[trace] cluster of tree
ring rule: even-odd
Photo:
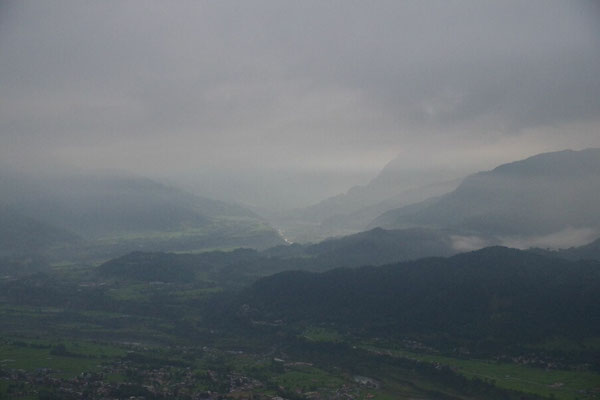
[[[596,240],[583,246],[573,247],[565,249],[555,250],[550,250],[538,248],[530,249],[531,252],[538,254],[570,260],[600,260],[600,239],[596,239]]]
[[[225,286],[248,284],[260,277],[287,270],[307,270],[320,271],[340,267],[356,267],[366,265],[378,265],[421,258],[425,256],[447,256],[455,253],[448,233],[424,229],[388,230],[377,228],[370,231],[344,237],[331,239],[315,244],[295,244],[288,246],[278,246],[262,251],[247,249],[239,249],[230,252],[216,251],[197,254],[181,254],[158,252],[134,252],[111,260],[101,265],[98,269],[99,276],[142,281],[191,282],[199,276]]]
[[[453,247],[450,232],[422,228],[391,230],[387,230],[380,228],[375,228],[368,231],[341,237],[331,238],[315,244],[296,244],[289,246],[280,246],[263,251],[267,254],[286,258],[303,257],[311,257],[313,263],[319,265],[323,268],[348,267],[354,267],[366,265],[379,265],[434,256],[450,256],[457,252]]]
[[[438,348],[466,346],[472,351],[484,355],[497,354],[519,346],[556,337],[568,337],[576,340],[600,335],[600,261],[570,261],[502,247],[493,247],[448,258],[430,258],[378,267],[340,268],[320,273],[304,271],[277,272],[292,269],[322,268],[311,258],[274,256],[252,250],[195,254],[133,253],[101,265],[88,279],[96,279],[95,284],[83,285],[75,280],[65,280],[56,274],[40,273],[2,283],[3,299],[9,303],[61,307],[66,311],[52,317],[87,323],[90,317],[77,312],[83,310],[98,310],[164,318],[176,322],[177,334],[192,337],[204,330],[225,325],[233,334],[242,334],[251,341],[256,322],[295,329],[302,326],[327,324],[342,332],[369,337],[414,337]],[[145,282],[142,297],[122,298],[112,296],[110,288],[125,287],[140,281]],[[211,295],[185,295],[186,291],[202,293],[209,285],[230,289]],[[202,320],[202,328],[193,324],[190,320]],[[96,284],[107,279],[112,283],[105,285]],[[154,286],[153,281],[171,282]],[[596,354],[590,349],[587,356]]]
[[[239,287],[247,285],[260,277],[287,270],[299,269],[304,270],[321,270],[325,269],[318,263],[303,257],[288,257],[274,256],[251,249],[238,249],[230,252],[220,251],[215,251],[196,254],[182,254],[158,252],[135,252],[109,261],[99,266],[97,272],[101,278],[116,277],[120,279],[135,281],[189,282],[198,281],[212,282],[220,287]]]
[[[350,269],[337,269],[318,274],[300,271],[285,272],[259,280],[243,293],[233,307],[242,307],[247,311],[237,314],[252,320],[283,321],[287,324],[329,324],[358,335],[377,336],[410,336],[427,337],[440,343],[455,344],[467,343],[483,352],[491,352],[520,343],[529,343],[557,336],[580,338],[600,335],[600,304],[596,301],[600,294],[600,263],[593,261],[572,262],[501,247],[493,247],[448,258],[431,258],[388,266]]]
[[[347,344],[326,342],[312,342],[288,336],[282,348],[289,357],[297,357],[314,363],[326,368],[342,367],[353,374],[364,375],[377,379],[386,378],[396,370],[406,374],[409,370],[412,377],[418,377],[430,382],[435,382],[436,386],[425,389],[427,395],[433,398],[447,399],[456,398],[452,395],[460,394],[478,398],[512,400],[510,399],[529,400],[540,399],[539,396],[497,388],[492,382],[476,378],[470,379],[454,371],[448,367],[402,357],[395,357],[373,353],[365,350],[354,348]]]

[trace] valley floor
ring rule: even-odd
[[[471,359],[464,355],[450,356],[411,340],[388,341],[359,338],[339,332],[331,327],[310,326],[300,333],[283,323],[215,324],[205,322],[201,311],[209,299],[222,293],[223,288],[185,283],[127,282],[93,278],[91,270],[60,267],[43,279],[6,277],[0,283],[3,294],[0,309],[0,399],[346,399],[531,399],[548,398],[570,400],[600,398],[600,374],[578,365],[560,365],[541,359],[496,358]]]

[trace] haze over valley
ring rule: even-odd
[[[62,399],[211,400],[235,399],[584,400],[600,399],[600,133],[600,8],[594,1],[419,1],[333,2],[228,1],[122,2],[7,0],[0,3],[0,400]]]

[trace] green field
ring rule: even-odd
[[[594,372],[536,368],[514,363],[498,362],[490,360],[482,360],[464,359],[412,352],[404,350],[383,348],[365,344],[365,349],[390,355],[444,365],[448,366],[467,377],[484,379],[492,382],[499,387],[514,390],[565,400],[596,398],[600,390],[600,374]]]
[[[343,336],[333,329],[313,326],[309,326],[311,327],[306,328],[302,334],[302,337],[312,341],[319,342],[343,342]]]
[[[40,369],[50,369],[53,375],[64,377],[72,377],[84,372],[91,372],[98,371],[102,364],[115,359],[124,355],[126,350],[112,345],[70,341],[68,345],[58,342],[39,340],[33,340],[23,341],[15,339],[4,339],[0,345],[0,368],[18,369],[29,371],[34,371]],[[63,347],[65,351],[61,354],[55,350]]]
[[[356,335],[348,327],[311,320],[292,322],[281,319],[259,319],[256,309],[241,303],[232,307],[230,302],[256,279],[282,267],[248,249],[239,252],[210,254],[186,259],[188,264],[172,264],[170,271],[192,267],[197,268],[184,279],[144,279],[143,273],[156,267],[143,256],[136,271],[120,275],[101,274],[102,266],[68,264],[54,265],[48,272],[0,281],[0,374],[8,380],[0,385],[0,398],[37,399],[39,390],[54,390],[58,398],[84,380],[92,386],[100,381],[127,398],[151,389],[158,399],[176,398],[189,399],[203,390],[221,394],[226,398],[248,398],[251,393],[267,398],[306,399],[319,395],[324,398],[379,399],[451,399],[472,400],[488,398],[520,400],[524,394],[538,395],[527,399],[591,400],[599,398],[600,374],[585,368],[579,360],[567,365],[572,369],[540,368],[515,362],[500,362],[493,359],[470,359],[454,357],[427,347],[421,352],[395,343],[391,338],[378,340]],[[522,349],[533,354],[555,351],[577,354],[588,348],[597,348],[598,340],[593,338],[579,341],[557,338]],[[59,389],[35,382],[41,376],[60,380]],[[121,257],[117,266],[126,272],[131,258]]]

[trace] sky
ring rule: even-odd
[[[597,2],[572,0],[434,1],[260,1],[58,1],[1,0],[0,5],[0,165],[21,169],[119,170],[184,184],[197,192],[257,206],[286,208],[306,205],[370,180],[391,160],[414,174],[451,171],[458,176],[546,151],[600,147],[600,7]]]

